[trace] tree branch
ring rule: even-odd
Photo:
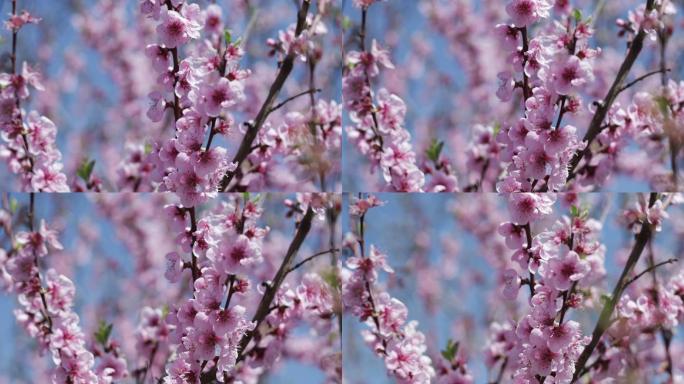
[[[322,251],[314,254],[308,257],[296,264],[287,271],[287,275],[303,265],[311,261],[320,256],[332,253],[333,254],[339,251],[339,249],[327,249],[329,250]]]
[[[609,110],[619,93],[622,85],[642,49],[646,34],[644,30],[640,28],[632,41],[626,56],[618,71],[617,75],[607,94],[599,105],[589,125],[589,127],[583,139],[586,143],[585,149],[577,152],[573,157],[570,164],[569,175],[567,181],[569,181],[576,176],[575,170],[584,156],[588,155],[591,151],[591,145],[594,140],[602,130],[601,125]],[[655,0],[647,0],[645,12],[650,12],[654,7]]]
[[[239,342],[237,363],[241,361],[246,357],[245,351],[249,343],[253,338],[259,327],[266,317],[272,302],[283,281],[286,276],[291,264],[309,232],[310,231],[314,214],[312,208],[309,206],[307,210],[299,224],[297,231],[277,272],[271,283],[267,287],[252,320],[256,324],[254,329],[246,333]]]
[[[602,336],[611,324],[611,318],[614,310],[626,286],[628,276],[638,261],[646,245],[650,240],[652,236],[652,231],[649,223],[643,222],[641,231],[636,237],[636,241],[631,251],[627,261],[619,279],[615,286],[610,298],[605,304],[602,310],[598,321],[592,333],[592,337],[590,343],[585,347],[575,365],[575,372],[571,382],[573,383],[578,380],[587,362],[594,350],[597,346]],[[649,206],[653,206],[657,198],[657,193],[651,193]]]
[[[636,281],[637,280],[645,274],[655,270],[657,268],[664,265],[672,263],[678,262],[678,259],[674,258],[670,258],[672,259],[669,259],[653,265],[647,268],[629,280],[625,283],[625,288]]]
[[[248,129],[232,161],[237,164],[236,170],[227,172],[222,179],[219,186],[219,192],[224,192],[240,169],[244,161],[251,152],[252,144],[271,111],[271,108],[293,68],[296,55],[294,51],[290,51],[286,56],[281,65],[277,75],[269,91],[268,95],[264,101],[253,123],[248,124]],[[300,36],[304,29],[310,4],[310,0],[303,0],[302,6],[298,12],[295,33],[295,38]]]

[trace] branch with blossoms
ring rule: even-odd
[[[101,382],[107,383],[124,378],[126,374],[125,361],[120,355],[120,351],[109,339],[111,328],[99,338],[101,345],[95,349],[101,363],[95,368],[95,357],[92,351],[87,349],[86,338],[79,324],[79,316],[73,311],[75,292],[74,284],[67,276],[60,274],[53,268],[48,268],[45,273],[41,273],[41,267],[52,251],[63,249],[56,230],[49,229],[44,219],[35,229],[35,195],[30,193],[26,220],[27,230],[19,230],[20,218],[13,218],[12,210],[1,209],[2,216],[8,220],[4,222],[4,231],[13,247],[8,250],[0,249],[0,268],[3,278],[3,290],[16,294],[20,305],[14,312],[17,321],[38,344],[41,353],[48,353],[55,367],[50,374],[52,382],[72,384]]]
[[[415,111],[413,127],[404,128],[405,102],[392,98],[392,122],[401,121],[402,129],[417,138],[419,150],[412,150],[405,158],[416,157],[425,176],[424,190],[447,190],[517,192],[573,191],[594,190],[604,187],[618,174],[651,184],[651,190],[666,191],[677,190],[681,143],[681,83],[674,80],[681,72],[670,47],[681,44],[681,39],[675,39],[678,25],[677,7],[672,1],[644,1],[624,19],[617,19],[618,39],[606,39],[605,13],[611,18],[629,9],[622,4],[607,8],[599,1],[593,15],[585,16],[583,4],[542,0],[511,0],[503,7],[487,2],[465,1],[454,3],[432,0],[417,2],[415,10],[395,4],[385,6],[387,23],[381,25],[392,47],[408,54],[388,78],[387,87],[393,91],[410,90],[404,97],[408,104],[425,106]],[[348,93],[356,92],[355,98],[344,96],[352,127],[348,129],[351,144],[357,146],[373,167],[382,167],[380,156],[370,156],[382,152],[377,127],[371,112],[385,111],[377,100],[380,94],[367,93],[362,77]],[[446,51],[457,63],[456,73],[440,67]],[[423,13],[426,28],[405,28],[415,20],[414,13]],[[361,9],[382,9],[373,1],[354,2]],[[354,113],[364,125],[363,130],[355,130]],[[660,75],[660,86],[651,86],[654,75]],[[374,65],[381,70],[383,62],[376,58]],[[464,148],[464,151],[449,151],[444,148]],[[349,105],[348,100],[356,100],[359,107]],[[491,91],[498,78],[499,90]],[[364,103],[370,106],[365,113],[361,107]],[[471,129],[455,129],[463,124]],[[367,177],[361,182],[372,183]],[[355,51],[346,56],[354,58]]]
[[[346,354],[361,357],[347,361],[352,381],[356,371],[368,373],[376,368],[363,353],[355,350],[354,321],[360,321],[363,338],[386,370],[391,381],[411,381],[403,375],[416,370],[417,356],[398,352],[395,360],[383,352],[392,349],[381,342],[386,333],[400,332],[412,313],[428,323],[423,345],[433,364],[435,374],[429,382],[485,382],[484,374],[472,375],[468,369],[474,357],[487,366],[487,383],[526,382],[530,383],[607,381],[629,376],[640,382],[676,380],[683,368],[676,358],[683,347],[678,337],[684,313],[679,246],[682,197],[676,194],[648,195],[515,193],[510,195],[454,196],[449,203],[457,218],[455,231],[441,215],[447,196],[401,195],[362,196],[349,202],[351,233],[345,237],[344,251],[347,258],[343,272],[343,294],[350,321]],[[391,238],[392,249],[407,249],[406,259],[397,254],[398,273],[392,273],[387,256],[373,245],[368,252],[369,233],[375,243],[378,236]],[[378,218],[369,232],[369,212],[375,212],[381,198],[398,207]],[[445,328],[465,332],[436,354],[434,345],[445,346],[439,333]],[[441,232],[459,245],[431,241],[435,232]],[[402,288],[407,293],[398,304],[392,293],[388,302],[380,298]],[[414,298],[426,308],[423,312],[406,309]],[[452,260],[453,252],[469,255],[464,260]],[[415,260],[429,254],[426,268]],[[468,352],[484,346],[481,357]],[[414,213],[414,206],[420,206],[427,217]],[[623,246],[616,246],[621,233],[625,233]],[[624,201],[622,206],[611,207],[614,201]],[[435,299],[438,311],[429,310]]]
[[[515,49],[519,45],[516,29],[521,27],[522,49],[519,53],[523,71],[523,83],[516,83],[507,71],[499,75],[501,85],[497,94],[504,101],[510,100],[513,88],[522,87],[525,116],[517,124],[504,130],[498,140],[505,145],[506,159],[509,163],[506,177],[498,186],[498,190],[506,192],[519,191],[554,191],[568,188],[567,183],[581,175],[569,188],[596,187],[603,185],[615,167],[616,157],[627,145],[629,137],[639,138],[642,132],[631,129],[633,122],[639,125],[650,114],[632,121],[627,117],[631,114],[622,110],[615,103],[619,94],[651,74],[668,72],[663,53],[659,70],[644,75],[625,85],[626,80],[642,49],[647,36],[655,31],[675,9],[666,1],[649,1],[631,14],[629,23],[622,23],[622,27],[633,35],[628,44],[629,48],[605,97],[592,103],[595,109],[584,137],[580,140],[573,125],[560,126],[565,113],[576,114],[581,106],[581,99],[577,96],[593,79],[592,64],[600,51],[588,47],[587,40],[593,33],[593,19],[583,19],[579,10],[567,14],[557,26],[558,32],[552,38],[560,43],[552,47],[542,39],[536,40],[532,50],[526,40],[528,27],[537,20],[548,17],[550,5],[544,1],[517,0],[509,2],[506,10],[515,24],[498,26],[502,39]],[[534,89],[526,92],[528,72],[532,77]],[[668,124],[661,119],[655,131],[661,130]],[[676,180],[676,161],[673,161],[673,180]],[[666,108],[663,113],[665,120],[669,118]],[[584,157],[583,166],[577,168]]]
[[[410,133],[405,127],[406,105],[400,97],[384,88],[374,91],[372,81],[380,75],[380,68],[390,69],[394,68],[388,51],[381,48],[375,39],[369,46],[366,41],[368,10],[376,1],[354,1],[355,8],[360,8],[361,18],[358,35],[359,51],[354,50],[346,53],[344,59],[345,66],[342,81],[342,90],[345,109],[351,123],[346,129],[349,140],[356,146],[359,152],[369,160],[372,172],[379,168],[382,173],[385,184],[383,188],[390,191],[416,192],[424,190],[426,175],[418,166],[416,155],[412,147]],[[456,190],[456,180],[448,165],[439,161],[440,150],[434,149],[432,159],[435,163],[434,173],[442,175],[445,182],[434,188],[438,192]]]
[[[26,112],[22,107],[22,102],[27,102],[30,95],[30,87],[37,91],[44,91],[40,73],[24,61],[19,74],[18,70],[18,57],[19,31],[27,25],[39,23],[41,19],[25,11],[18,13],[18,0],[11,0],[12,11],[4,26],[12,33],[10,61],[11,73],[0,73],[0,129],[4,143],[0,145],[0,158],[6,161],[10,171],[19,176],[20,190],[28,192],[68,192],[67,179],[62,171],[61,154],[55,143],[57,131],[55,124],[48,118],[35,111]]]
[[[158,89],[149,95],[151,102],[148,117],[154,122],[162,122],[167,108],[173,112],[174,137],[156,143],[146,161],[151,169],[150,180],[157,190],[170,190],[182,195],[184,206],[192,206],[219,191],[240,191],[260,189],[266,183],[290,182],[268,172],[278,172],[276,158],[282,157],[287,167],[316,183],[322,191],[328,190],[338,171],[340,113],[335,101],[316,100],[315,71],[316,63],[321,60],[322,46],[317,38],[328,32],[323,20],[330,5],[322,0],[311,13],[312,2],[308,0],[298,2],[296,23],[281,33],[278,40],[268,40],[273,52],[279,59],[277,73],[254,119],[244,123],[245,129],[235,154],[230,157],[227,148],[216,144],[219,137],[226,137],[237,129],[234,114],[241,109],[246,100],[245,90],[252,70],[239,68],[244,52],[245,39],[234,40],[232,34],[223,27],[222,7],[212,3],[203,11],[198,4],[184,1],[166,1],[162,3],[151,0],[142,0],[141,11],[158,24],[156,29],[159,42],[148,46],[146,52],[158,74]],[[288,79],[299,61],[309,63],[309,89],[277,102]],[[275,126],[271,116],[283,106],[308,93],[311,103],[305,112],[290,112],[282,124]]]
[[[131,280],[122,279],[118,258],[108,258],[106,249],[89,249],[86,253],[99,253],[88,273],[97,277],[80,320],[73,307],[76,285],[52,268],[42,273],[46,260],[61,272],[71,264],[71,259],[83,257],[81,250],[74,249],[55,255],[62,247],[57,240],[57,232],[42,225],[34,230],[22,231],[22,225],[28,227],[35,210],[21,206],[15,199],[5,199],[0,214],[0,223],[6,236],[0,236],[0,288],[18,293],[20,308],[16,312],[17,319],[39,343],[39,352],[49,351],[56,366],[44,375],[38,367],[29,371],[33,380],[66,383],[110,383],[128,380],[137,383],[208,383],[238,381],[256,382],[272,375],[277,376],[281,365],[296,361],[319,370],[327,382],[341,383],[339,276],[336,263],[336,249],[338,233],[328,233],[335,224],[340,206],[339,198],[332,194],[301,195],[282,201],[280,195],[228,194],[214,204],[195,207],[193,219],[190,211],[176,204],[169,204],[173,195],[114,195],[93,197],[103,217],[108,218],[131,255]],[[72,218],[62,213],[53,216],[57,223],[71,222]],[[91,243],[97,244],[96,235],[84,233]],[[112,237],[101,239],[110,247],[116,243]],[[79,323],[92,326],[91,331],[81,330]],[[54,207],[61,205],[61,198],[56,196]],[[7,377],[18,381],[20,375]]]
[[[320,275],[306,273],[298,286],[290,287],[285,278],[304,264],[318,257],[331,253],[334,249],[319,252],[295,264],[296,256],[312,228],[316,216],[322,215],[335,204],[333,195],[316,195],[302,196],[291,208],[296,219],[296,231],[283,258],[278,265],[266,266],[262,254],[263,241],[270,229],[257,226],[257,221],[263,213],[257,198],[236,197],[204,217],[199,217],[198,211],[171,204],[165,208],[179,232],[177,241],[184,253],[191,254],[184,260],[177,251],[167,254],[167,270],[165,276],[172,282],[179,282],[184,270],[190,270],[192,297],[179,306],[171,309],[165,320],[172,328],[170,339],[177,347],[167,366],[163,382],[172,383],[180,382],[207,383],[216,381],[254,380],[264,373],[285,351],[289,330],[304,321],[321,332],[329,332],[333,327],[335,292]],[[328,374],[330,379],[336,381],[337,363],[330,361]],[[253,275],[261,279],[257,293],[250,279]],[[248,319],[246,304],[253,306],[253,316]],[[317,356],[321,359],[334,359],[333,355]],[[259,299],[253,303],[248,300]]]
[[[394,272],[387,262],[387,256],[372,245],[366,251],[365,226],[366,216],[369,210],[385,204],[373,195],[365,197],[361,196],[349,202],[349,210],[355,231],[346,238],[345,247],[351,256],[346,260],[342,285],[344,310],[360,320],[367,328],[362,331],[364,340],[374,354],[382,359],[389,376],[400,383],[428,383],[434,380],[441,383],[454,382],[472,383],[472,378],[469,373],[463,357],[459,352],[457,343],[449,342],[433,368],[433,361],[427,354],[426,336],[419,330],[417,321],[407,321],[408,311],[405,304],[385,291],[379,280],[379,271]]]
[[[509,209],[512,221],[501,224],[499,233],[505,237],[508,248],[515,251],[511,258],[519,268],[507,268],[503,273],[503,297],[509,300],[515,299],[521,286],[527,284],[530,288],[529,310],[519,321],[500,330],[502,342],[492,342],[492,347],[503,351],[496,354],[496,360],[502,360],[499,377],[508,369],[511,379],[542,383],[551,376],[556,383],[573,383],[588,374],[594,379],[611,377],[627,367],[620,354],[629,354],[629,343],[622,345],[617,341],[626,332],[632,335],[651,333],[659,330],[651,324],[653,330],[645,331],[646,327],[634,325],[635,319],[627,308],[630,299],[624,295],[630,285],[659,266],[670,264],[673,260],[657,263],[651,258],[650,267],[639,273],[633,272],[647,245],[652,244],[655,233],[661,231],[663,222],[668,216],[665,210],[677,197],[672,195],[660,196],[654,193],[638,202],[636,208],[625,211],[622,221],[635,234],[632,246],[622,271],[610,295],[603,295],[599,301],[596,284],[605,276],[604,262],[605,246],[597,240],[602,224],[590,217],[587,210],[571,204],[571,215],[556,221],[552,227],[534,236],[532,230],[544,221],[544,217],[552,213],[551,207],[555,200],[554,195],[516,193],[509,196]],[[583,336],[578,321],[568,319],[568,314],[596,304],[603,303],[598,320],[590,337]],[[665,316],[676,317],[683,301],[666,288],[656,290],[670,306],[661,314],[652,313],[654,317]],[[664,328],[666,333],[678,324],[671,320]],[[599,350],[599,356],[589,365],[588,360]],[[664,342],[669,349],[668,340],[665,335]],[[605,339],[604,334],[610,334],[610,339]],[[671,363],[667,363],[671,375]],[[668,354],[666,361],[672,361]]]

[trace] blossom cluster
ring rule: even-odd
[[[422,191],[425,183],[425,174],[418,166],[416,156],[411,144],[411,136],[404,126],[407,107],[402,99],[385,88],[373,91],[371,81],[380,75],[380,68],[389,69],[394,68],[388,51],[380,47],[376,40],[372,40],[370,49],[366,49],[365,41],[362,41],[362,51],[348,51],[344,59],[345,66],[342,82],[342,91],[345,108],[351,123],[346,129],[349,138],[363,155],[369,158],[373,168],[380,168],[389,191],[412,192]],[[370,4],[362,4],[364,14]]]
[[[639,92],[634,95],[630,104],[623,108],[618,102],[613,106],[608,115],[605,129],[596,138],[598,148],[593,151],[592,160],[581,170],[586,170],[588,175],[585,179],[597,183],[604,182],[611,168],[619,168],[630,174],[635,174],[649,183],[654,190],[673,190],[677,184],[678,175],[670,176],[671,172],[662,165],[660,159],[674,155],[674,163],[676,169],[676,153],[684,138],[684,110],[682,106],[684,99],[684,82],[677,82],[670,80],[667,84],[654,92]],[[626,159],[620,159],[617,154],[629,151],[630,138],[635,140],[641,148],[645,148],[645,154]],[[646,170],[638,166],[643,160],[655,165]]]
[[[343,292],[341,296],[346,310],[369,327],[362,332],[364,340],[378,357],[379,356],[384,360],[388,373],[401,383],[429,383],[435,376],[435,370],[432,366],[432,360],[427,356],[426,337],[418,328],[417,321],[408,321],[408,310],[404,303],[393,297],[387,292],[383,292],[378,281],[379,271],[393,273],[393,269],[389,266],[386,255],[371,244],[368,255],[364,248],[366,243],[361,239],[357,239],[355,235],[349,235],[346,242],[353,255],[346,260],[346,267],[342,273]],[[379,206],[376,198],[371,196],[367,199],[360,199],[350,204],[350,211],[360,215],[356,219],[364,217],[368,207]],[[453,374],[444,372],[446,376]]]
[[[161,3],[146,0],[141,2],[141,11],[158,22],[156,30],[159,42],[147,46],[146,53],[158,74],[158,89],[149,94],[150,106],[147,115],[154,123],[164,119],[166,110],[173,110],[176,137],[155,143],[150,156],[152,181],[159,184],[158,191],[170,190],[179,194],[184,205],[191,206],[204,201],[215,191],[228,188],[260,189],[268,184],[289,185],[295,181],[277,175],[283,168],[276,159],[282,158],[287,166],[319,181],[321,190],[329,189],[326,178],[339,172],[336,156],[340,155],[341,109],[335,101],[315,100],[316,88],[309,89],[311,103],[304,112],[289,111],[278,124],[265,119],[283,105],[273,105],[279,89],[273,88],[254,121],[245,122],[246,131],[232,162],[227,148],[215,144],[221,137],[225,139],[238,133],[235,112],[244,110],[249,96],[245,88],[252,70],[239,68],[244,52],[244,41],[235,40],[224,26],[221,6],[212,4],[202,11],[197,4],[182,1]],[[269,39],[267,43],[280,59],[280,64],[291,69],[293,64],[283,62],[296,60],[308,63],[312,74],[323,53],[320,38],[328,32],[323,18],[326,7],[325,2],[320,2],[317,14],[309,14],[280,33],[278,39]],[[281,67],[278,77],[288,75]],[[250,163],[249,167],[242,167],[243,159]]]
[[[31,95],[31,90],[44,91],[40,72],[31,67],[27,62],[23,62],[20,73],[17,68],[16,43],[13,46],[11,62],[12,73],[0,73],[0,135],[4,143],[0,145],[0,158],[6,161],[11,172],[19,176],[22,191],[68,192],[67,177],[62,171],[61,154],[56,145],[57,128],[49,118],[34,110],[27,112],[22,106],[22,102],[26,103]],[[20,15],[13,12],[4,27],[12,33],[13,42],[16,41],[19,31],[28,24],[36,24],[41,20],[24,10]]]
[[[218,188],[218,184],[225,173],[236,168],[228,161],[227,150],[220,146],[210,147],[214,135],[227,135],[234,127],[234,120],[228,109],[244,100],[244,80],[250,72],[240,68],[238,64],[244,52],[239,44],[224,38],[220,7],[212,5],[203,11],[197,4],[183,2],[159,2],[143,0],[140,5],[142,13],[155,20],[158,43],[148,45],[145,52],[157,73],[158,89],[149,94],[150,107],[146,115],[154,122],[162,121],[167,109],[173,111],[175,133],[174,137],[155,144],[148,158],[152,165],[151,179],[160,183],[159,190],[168,190],[177,192],[185,206],[193,206],[204,201]],[[206,34],[206,44],[195,46],[196,54],[183,59],[179,57],[182,48],[191,41],[200,39],[202,29]]]
[[[617,174],[649,183],[653,190],[670,191],[678,189],[681,155],[677,125],[657,117],[651,130],[638,130],[630,119],[625,120],[621,105],[633,101],[642,104],[646,93],[659,100],[673,88],[680,69],[671,62],[681,39],[675,39],[678,26],[677,6],[672,1],[654,1],[595,8],[589,17],[585,4],[544,0],[509,0],[502,6],[489,2],[438,2],[426,0],[416,3],[416,10],[425,16],[429,25],[407,38],[405,23],[410,19],[400,6],[387,4],[382,10],[404,20],[384,25],[367,13],[372,2],[355,2],[364,13],[361,25],[352,28],[361,38],[377,33],[378,27],[386,32],[388,46],[398,52],[397,68],[382,77],[383,88],[400,100],[394,109],[401,118],[401,128],[416,138],[416,147],[405,158],[415,158],[425,176],[424,191],[472,191],[493,190],[504,193],[538,191],[585,191],[599,189],[623,180],[612,176]],[[348,131],[351,145],[358,147],[374,168],[382,165],[383,141],[377,138],[383,131],[382,116],[377,114],[380,95],[373,92],[368,76],[358,74],[356,82],[342,80],[346,87],[345,104],[351,123]],[[353,77],[359,52],[347,50],[346,77]],[[444,48],[457,63],[456,74],[435,64],[444,62]],[[604,38],[614,20],[618,20],[617,44]],[[406,103],[420,106],[406,128]],[[374,119],[368,117],[360,130],[354,128],[374,111]],[[376,189],[371,178],[364,177],[361,181]],[[379,81],[379,76],[369,70],[370,80]],[[361,52],[373,58],[372,46]],[[662,87],[652,86],[656,77],[660,78]],[[654,63],[659,65],[658,70],[648,70]],[[356,44],[356,35],[348,40]],[[632,91],[642,87],[646,92]],[[466,146],[464,151],[452,150]],[[383,62],[376,60],[381,70]]]
[[[580,308],[584,302],[580,292],[593,286],[605,276],[604,262],[605,248],[597,240],[602,225],[596,220],[580,215],[567,216],[556,222],[553,227],[534,236],[530,234],[531,226],[551,213],[550,205],[556,200],[552,195],[530,194],[513,194],[510,198],[510,206],[513,222],[503,223],[499,231],[506,239],[507,246],[514,251],[512,258],[518,265],[519,270],[509,269],[504,272],[504,286],[503,295],[508,299],[516,299],[522,282],[530,287],[530,311],[519,321],[504,332],[506,343],[505,349],[514,370],[513,377],[519,381],[533,380],[537,377],[545,377],[553,374],[557,383],[569,383],[575,372],[575,364],[588,339],[582,336],[578,321],[565,319],[566,313],[570,308]]]
[[[265,298],[271,288],[275,290],[270,311],[261,319],[258,311],[250,321],[247,309],[256,305],[252,302],[257,292],[253,278],[266,279],[270,269],[264,269],[264,239],[271,229],[257,225],[264,209],[255,201],[237,198],[222,205],[194,223],[194,212],[180,205],[167,205],[164,209],[178,234],[176,242],[185,257],[176,252],[167,253],[166,278],[172,282],[180,282],[186,269],[192,281],[192,297],[171,308],[164,321],[168,326],[168,341],[176,347],[174,357],[167,366],[164,381],[168,383],[197,382],[204,375],[211,374],[220,382],[242,381],[248,383],[256,383],[264,372],[276,363],[287,346],[286,342],[292,329],[303,320],[323,335],[331,332],[335,293],[319,275],[310,273],[303,276],[299,284],[291,288],[288,283],[272,288],[266,284]],[[340,366],[331,354],[324,354],[316,357],[334,382]],[[325,198],[312,197],[301,200],[319,208],[326,206]],[[187,220],[193,221],[188,227]]]
[[[492,324],[486,362],[491,368],[501,361],[501,373],[509,369],[514,380],[521,382],[531,382],[552,376],[557,383],[569,383],[588,373],[593,380],[615,377],[634,367],[626,361],[635,338],[641,338],[645,346],[661,324],[667,333],[676,326],[681,315],[682,304],[675,276],[670,284],[660,286],[650,293],[643,293],[633,300],[633,293],[602,300],[600,283],[606,276],[605,260],[606,246],[599,241],[602,224],[589,216],[587,210],[579,207],[577,199],[571,196],[564,201],[571,206],[571,215],[562,217],[549,228],[533,235],[533,229],[544,225],[552,211],[551,207],[556,199],[553,195],[521,193],[510,195],[508,204],[512,221],[500,224],[499,231],[509,249],[514,252],[510,259],[514,264],[501,272],[500,291],[505,300],[516,300],[522,287],[528,286],[530,291],[529,308],[520,320]],[[644,225],[657,232],[661,231],[663,220],[669,217],[664,208],[674,200],[671,196],[665,199],[638,200],[635,207],[625,210],[619,220],[631,232],[643,234]],[[607,329],[610,339],[603,338],[595,331],[591,336],[584,336],[579,321],[569,319],[573,311],[604,306],[602,318],[611,301],[617,304],[616,318],[607,324],[599,321],[601,333]],[[618,295],[643,274],[638,274],[631,280],[624,280],[627,274],[623,273],[613,294]],[[591,366],[586,366],[586,358],[582,359],[580,355],[591,354],[596,344],[601,343],[600,354]]]
[[[528,27],[541,18],[548,17],[550,5],[545,1],[514,0],[508,3],[506,9],[513,23],[496,25],[501,44],[508,53],[510,68],[498,74],[500,85],[497,94],[502,101],[510,101],[518,88],[523,100],[524,116],[510,126],[503,126],[496,139],[504,145],[499,158],[507,162],[506,177],[497,185],[500,192],[530,191],[542,185],[548,190],[556,191],[563,188],[569,176],[569,164],[575,152],[584,148],[573,125],[562,125],[563,115],[577,113],[582,106],[579,95],[593,79],[592,59],[601,51],[589,47],[588,40],[594,32],[588,21],[574,19],[568,14],[564,16],[563,21],[548,26],[544,34],[530,39]]]
[[[50,250],[59,250],[63,248],[56,231],[48,228],[44,220],[41,220],[38,231],[16,232],[14,240],[16,246],[10,252],[0,251],[0,268],[3,278],[2,285],[6,290],[16,293],[21,308],[14,310],[16,320],[27,333],[37,341],[41,350],[50,354],[52,360],[56,367],[52,374],[52,383],[110,383],[123,377],[122,372],[104,367],[96,373],[94,366],[94,354],[86,349],[86,339],[79,325],[79,316],[73,311],[75,291],[74,283],[67,277],[52,269],[47,270],[43,283],[38,265],[48,254]]]

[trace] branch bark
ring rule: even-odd
[[[288,248],[286,255],[271,283],[267,287],[254,315],[252,321],[256,323],[254,330],[248,332],[242,338],[239,345],[237,362],[242,361],[246,356],[244,353],[251,340],[252,340],[259,327],[269,313],[269,309],[276,294],[290,269],[290,267],[296,256],[299,249],[303,243],[311,228],[314,213],[311,207],[309,207],[300,223],[296,233]]]
[[[248,128],[235,156],[231,162],[238,164],[234,171],[227,172],[222,179],[219,186],[219,192],[226,191],[230,183],[238,172],[239,172],[243,162],[252,151],[252,145],[259,131],[265,122],[272,109],[273,104],[278,96],[283,86],[293,69],[296,55],[292,50],[286,56],[281,65],[277,75],[269,90],[269,92],[260,109],[253,123],[248,123]],[[298,38],[304,29],[310,4],[310,0],[304,0],[301,7],[298,12],[295,33]]]
[[[652,234],[650,223],[644,222],[641,230],[636,237],[636,241],[631,251],[627,261],[619,279],[614,288],[610,298],[605,304],[602,310],[598,321],[592,333],[592,337],[590,342],[584,349],[575,365],[575,372],[571,383],[576,382],[580,377],[580,373],[584,373],[586,363],[597,346],[602,336],[612,323],[611,318],[615,308],[622,294],[628,283],[627,277],[631,272],[638,261],[647,243],[651,240]],[[653,205],[657,199],[657,193],[651,193],[649,206]]]
[[[646,33],[641,27],[632,41],[626,56],[618,71],[618,73],[607,94],[600,103],[589,125],[589,127],[583,139],[586,143],[585,149],[576,153],[571,161],[569,173],[567,181],[571,180],[576,176],[575,171],[583,157],[587,155],[591,152],[591,144],[602,130],[602,123],[616,98],[622,89],[622,85],[625,80],[643,47]],[[654,8],[655,0],[647,0],[645,12],[649,12]]]

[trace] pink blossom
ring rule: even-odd
[[[508,207],[514,223],[522,225],[538,220],[544,216],[550,214],[552,206],[555,201],[555,195],[549,194],[515,193],[509,194],[509,202]]]
[[[157,28],[157,32],[159,35],[162,43],[168,48],[174,48],[184,44],[191,39],[196,39],[200,37],[200,31],[202,27],[197,21],[188,18],[193,12],[197,12],[200,8],[195,4],[184,6],[181,14],[173,10],[162,9],[160,19],[160,23]]]
[[[593,74],[590,66],[586,61],[580,60],[576,55],[564,55],[552,64],[551,75],[552,86],[558,94],[565,95],[579,90],[581,86],[593,80]]]
[[[559,353],[569,346],[572,341],[579,335],[579,323],[572,321],[568,321],[563,324],[553,326],[550,331],[547,344],[550,350],[555,353]]]
[[[242,93],[241,82],[232,82],[225,78],[220,78],[216,83],[210,84],[206,84],[201,91],[201,104],[204,108],[204,112],[209,116],[213,117],[218,116],[222,109],[228,108],[238,102],[244,97]]]
[[[520,279],[518,273],[512,269],[508,269],[504,271],[503,278],[504,287],[503,294],[504,298],[511,300],[516,300],[520,286]]]
[[[547,0],[510,0],[506,6],[506,11],[515,25],[522,27],[528,26],[536,21],[540,18],[544,18],[548,17],[551,6]]]
[[[570,251],[567,246],[561,244],[561,248],[558,257],[554,257],[549,260],[548,270],[546,276],[555,288],[562,291],[569,289],[573,282],[581,280],[589,271],[589,266],[586,261],[580,259],[579,255],[575,251]]]

